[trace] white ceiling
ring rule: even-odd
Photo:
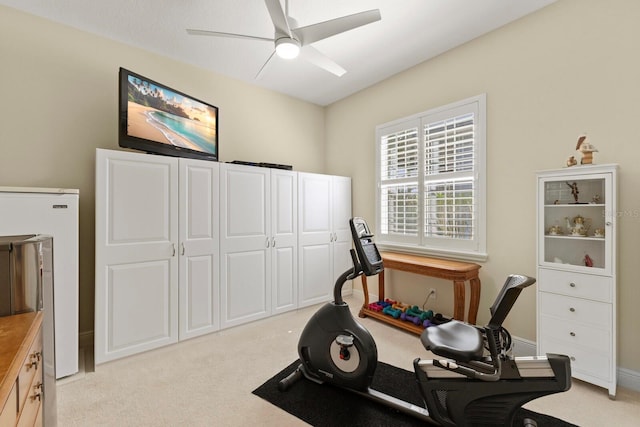
[[[318,42],[312,45],[346,69],[347,74],[337,77],[300,59],[290,60],[274,59],[258,81],[256,75],[273,50],[272,43],[245,39],[189,36],[184,29],[189,28],[244,34],[272,38],[274,30],[264,0],[105,0],[101,1],[73,0],[0,0],[2,4],[200,67],[320,105],[327,105],[387,78],[556,1],[550,0],[289,0],[289,15],[303,26],[371,9],[380,9],[382,20]]]

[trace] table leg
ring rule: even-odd
[[[464,321],[465,297],[465,281],[461,280],[454,280],[454,313],[453,315],[454,319]]]
[[[478,309],[480,300],[481,284],[479,278],[471,278],[470,281],[470,304],[468,316],[468,322],[471,324],[476,324]]]

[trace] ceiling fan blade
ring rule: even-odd
[[[186,29],[187,33],[191,35],[212,36],[234,38],[248,39],[255,40],[260,40],[265,41],[274,42],[274,39],[240,34],[230,33],[211,31],[206,30],[190,29]]]
[[[279,0],[264,0],[275,28],[275,33],[281,33],[286,36],[291,37],[291,31],[285,14],[283,10]]]
[[[273,58],[276,52],[274,50],[266,61],[262,66],[254,78],[255,80],[259,80],[262,76],[268,65]]]
[[[371,23],[381,20],[380,10],[375,9],[346,16],[303,27],[298,28],[291,30],[302,45],[307,45],[343,32]]]
[[[339,65],[328,57],[313,47],[311,46],[305,46],[301,51],[300,56],[307,61],[339,77],[340,77],[346,73],[346,70]]]

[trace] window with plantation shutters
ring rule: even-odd
[[[376,127],[377,146],[377,243],[384,248],[431,254],[443,254],[473,259],[482,259],[486,258],[485,225],[485,96],[481,95]]]

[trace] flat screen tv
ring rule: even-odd
[[[219,143],[218,108],[123,68],[119,70],[119,146],[162,155],[193,158],[217,161],[219,153]]]

